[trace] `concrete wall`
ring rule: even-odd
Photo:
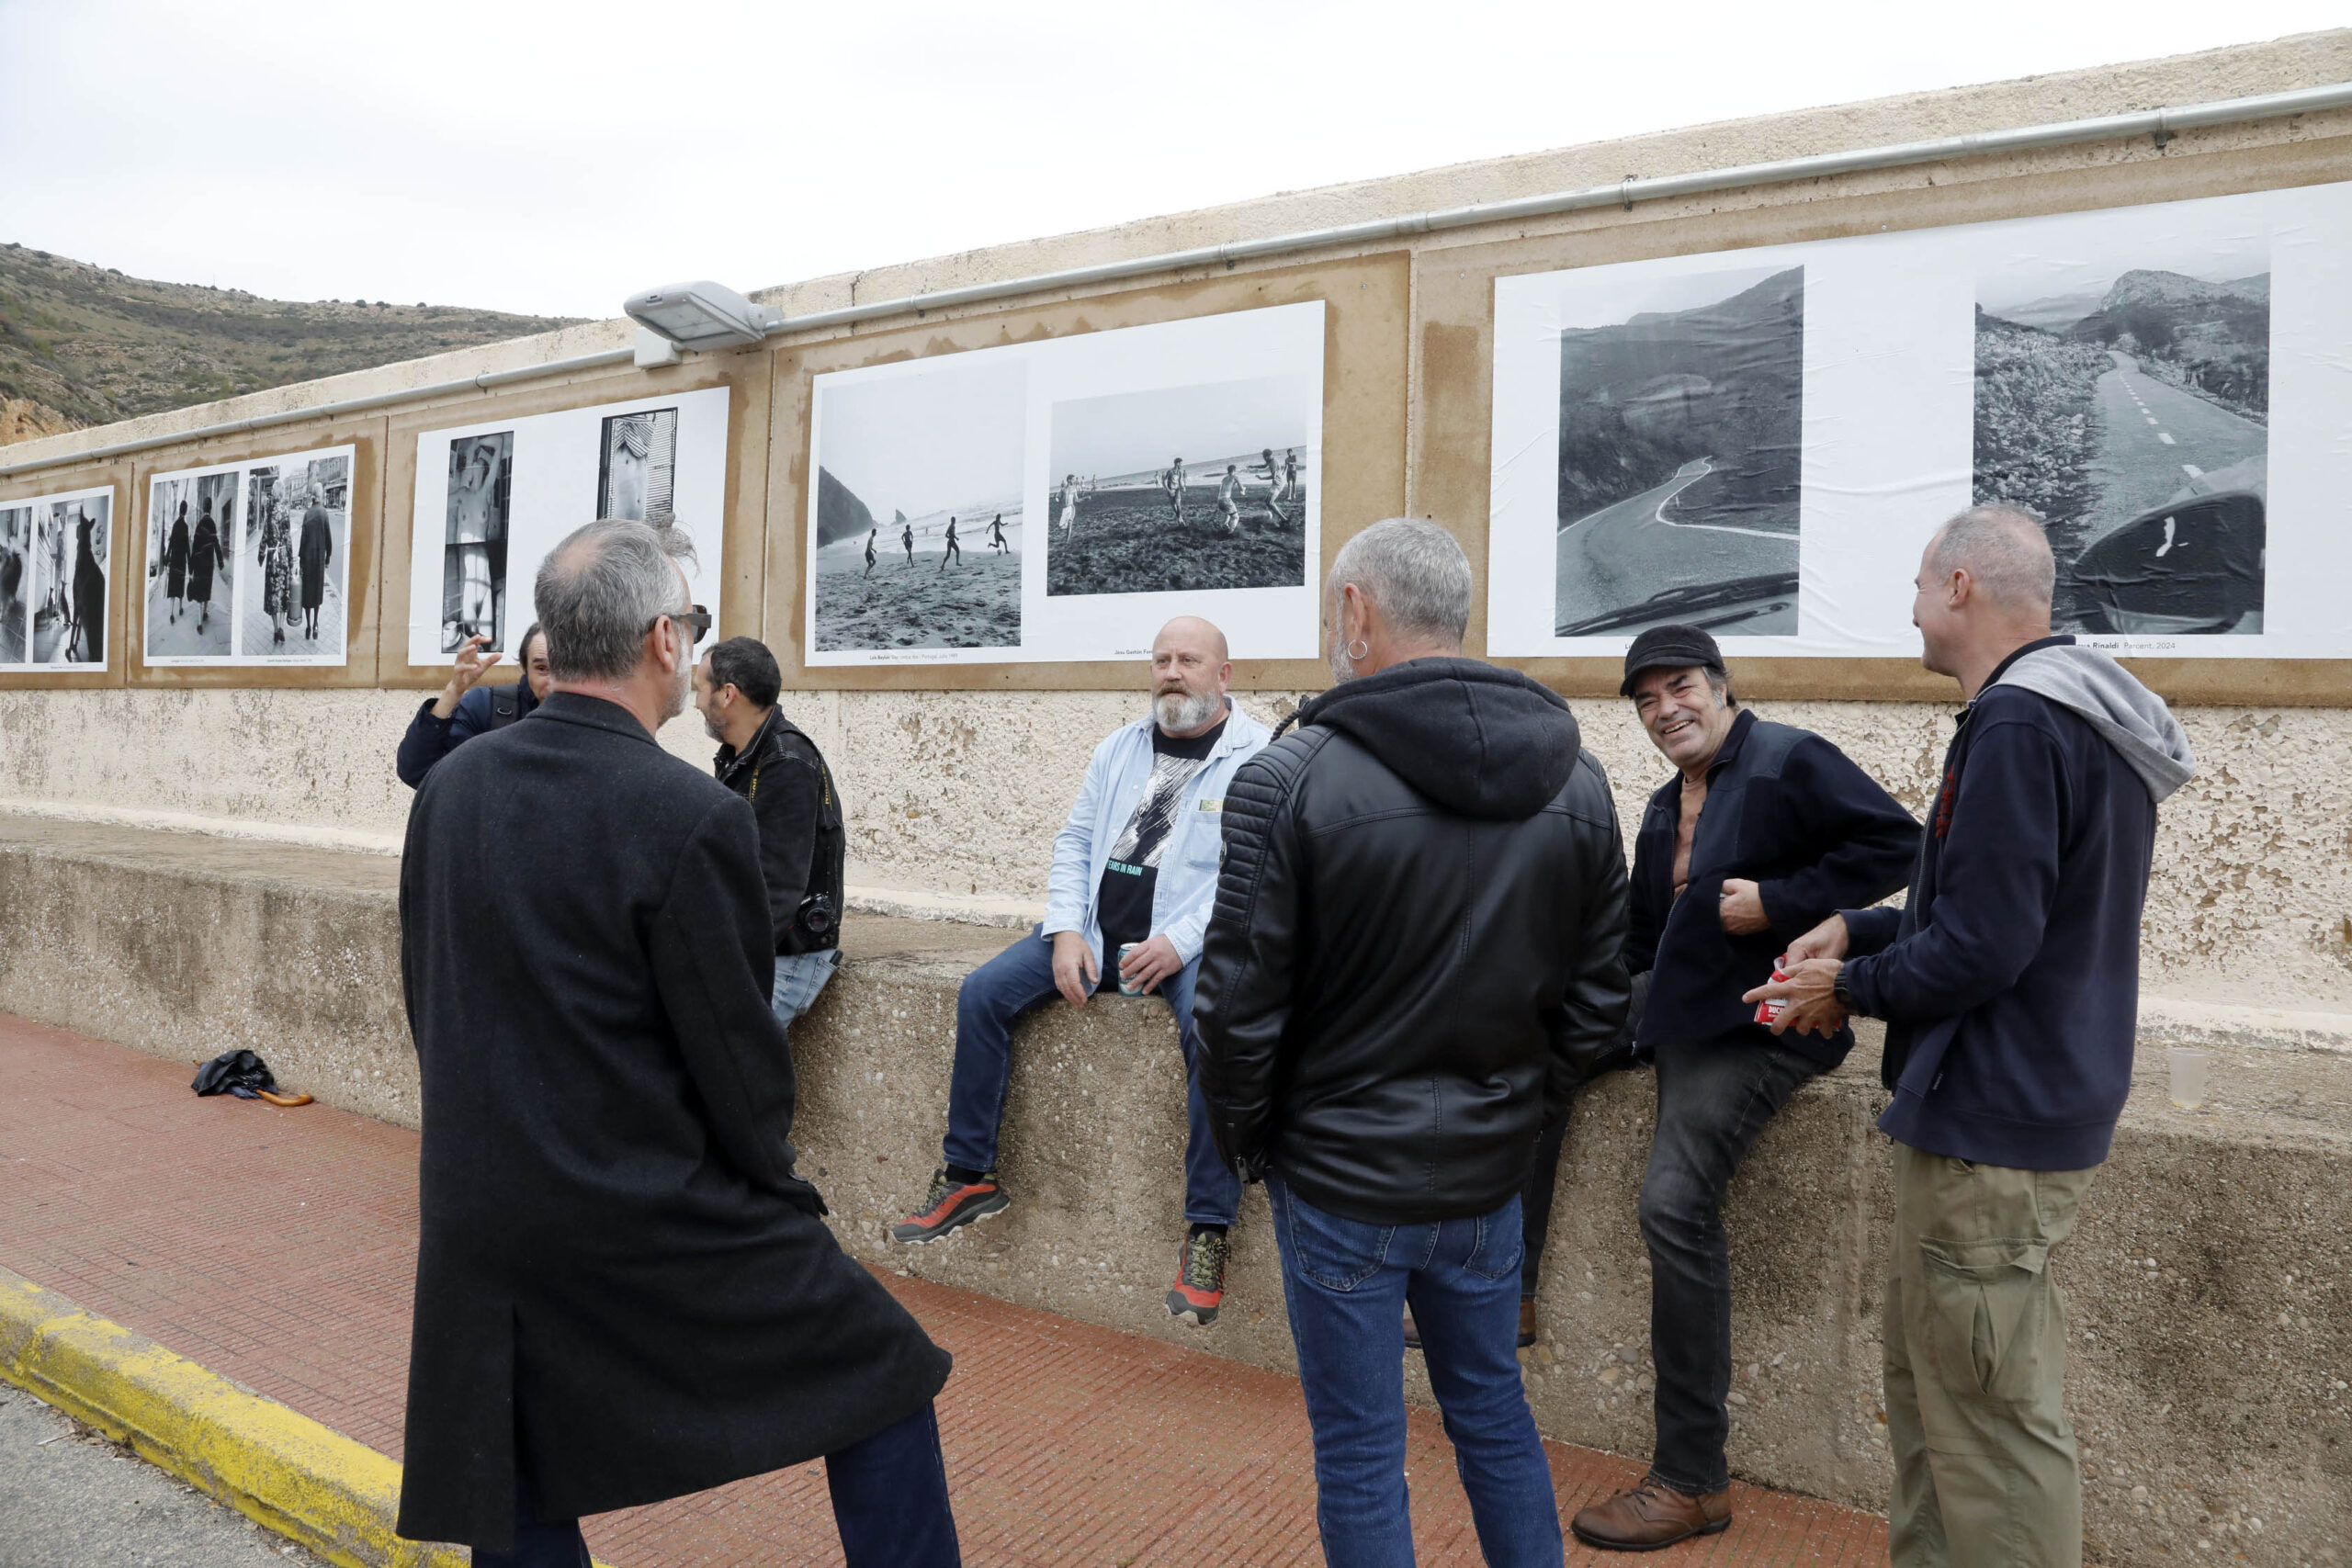
[[[2352,1039],[2352,713],[2342,709],[2191,707],[2181,712],[2200,761],[2200,775],[2165,807],[2145,925],[2143,975],[2150,992],[2222,1026],[2249,1010],[2313,1012]],[[397,851],[411,794],[390,773],[390,756],[422,694],[382,691],[0,692],[0,815],[32,812],[254,833],[355,848]],[[1140,712],[1138,695],[1106,692],[935,693],[787,693],[785,708],[828,751],[849,809],[851,880],[864,896],[904,908],[1017,920],[1041,911],[1051,847],[1095,739]],[[1915,811],[1924,808],[1951,728],[1948,705],[1790,702],[1761,704],[1762,712],[1827,734]],[[1577,700],[1586,739],[1615,783],[1621,817],[1630,825],[1666,769],[1620,699]],[[692,713],[666,727],[662,739],[676,754],[707,765],[713,747]],[[1288,710],[1296,694],[1254,693],[1241,700],[1269,722]]]
[[[2123,1124],[2057,1268],[2072,1300],[2071,1403],[2082,1438],[2092,1560],[2150,1568],[2194,1554],[2265,1564],[2352,1564],[2352,1224],[2340,1196],[2352,1177],[2352,1080],[2337,1057],[2271,1044],[2215,1043],[2210,1103],[2197,1114],[2170,1109],[2152,1032]],[[1294,1368],[1263,1190],[1245,1196],[1224,1314],[1209,1331],[1175,1325],[1161,1305],[1182,1229],[1182,1072],[1169,1013],[1158,1001],[1098,998],[1082,1013],[1051,1005],[1019,1032],[1001,1163],[1012,1210],[928,1249],[894,1248],[882,1230],[915,1206],[937,1157],[952,1053],[956,983],[1006,937],[951,923],[859,919],[849,924],[849,962],[794,1036],[803,1094],[794,1133],[845,1247],[880,1265],[1285,1371]],[[399,998],[392,860],[209,837],[0,820],[0,1008],[186,1061],[242,1044],[262,1050],[284,1083],[342,1107],[414,1126],[419,1098]],[[1736,1297],[1732,1464],[1742,1477],[1881,1509],[1887,1483],[1878,1325],[1891,1194],[1871,1037],[1844,1069],[1803,1089],[1758,1142],[1728,1204]],[[1552,1437],[1636,1455],[1649,1450],[1648,1275],[1633,1213],[1656,1105],[1646,1073],[1608,1078],[1579,1101],[1564,1161],[1526,1384],[1540,1425]]]

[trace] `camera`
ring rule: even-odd
[[[831,937],[838,929],[839,912],[833,897],[828,892],[809,896],[804,899],[797,913],[796,923],[808,936],[821,940]]]

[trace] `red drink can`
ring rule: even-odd
[[[1754,1021],[1761,1024],[1769,1025],[1777,1021],[1785,1011],[1789,1004],[1786,998],[1773,998],[1759,1002],[1755,1009]],[[1785,969],[1786,955],[1782,954],[1776,958],[1770,978],[1774,982],[1783,982],[1790,978]]]

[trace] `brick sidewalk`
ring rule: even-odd
[[[0,1264],[395,1458],[400,1457],[416,1208],[416,1134],[321,1106],[289,1111],[189,1094],[191,1068],[0,1014]],[[957,1359],[939,1407],[965,1556],[974,1566],[1318,1563],[1309,1437],[1295,1381],[1227,1360],[909,1279],[887,1282]],[[820,1464],[591,1521],[591,1546],[618,1566],[839,1563]],[[1660,1560],[1679,1564],[1844,1565],[1884,1562],[1884,1523],[1856,1510],[1741,1486],[1733,1529]],[[1480,1559],[1447,1441],[1434,1414],[1413,1412],[1409,1460],[1421,1562],[1475,1565]],[[1630,1482],[1638,1464],[1553,1443],[1552,1465],[1563,1513]],[[1571,1562],[1617,1562],[1570,1544]]]

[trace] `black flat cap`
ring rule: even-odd
[[[1716,639],[1701,627],[1684,625],[1664,625],[1648,627],[1636,637],[1626,656],[1620,696],[1632,696],[1635,678],[1651,669],[1704,667],[1719,677],[1728,677]]]

